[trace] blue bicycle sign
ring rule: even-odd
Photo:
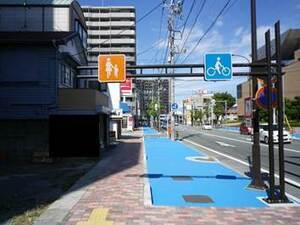
[[[173,103],[171,106],[172,110],[174,110],[178,109],[178,104],[177,103]]]
[[[204,55],[205,78],[205,80],[209,81],[230,80],[232,79],[232,65],[231,54],[229,53],[208,53]]]

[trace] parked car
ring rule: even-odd
[[[269,141],[268,126],[269,125],[261,125],[259,134],[260,140],[261,141],[265,142],[267,145]],[[283,137],[284,143],[290,143],[292,142],[292,138],[289,132],[285,130],[283,132]],[[277,125],[273,125],[273,137],[274,143],[278,143],[279,142],[278,137],[278,127]]]
[[[240,134],[251,135],[252,133],[252,128],[247,126],[245,122],[241,123],[239,130],[240,130]]]
[[[212,129],[212,125],[208,124],[205,124],[201,127],[205,130],[211,130]]]

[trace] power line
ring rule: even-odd
[[[162,23],[162,22],[164,11],[164,7],[162,7],[161,15],[160,20],[160,24],[159,22],[160,26],[159,31],[158,40],[154,43],[147,49],[142,51],[143,52],[138,53],[137,56],[141,55],[153,49],[153,47],[156,47],[157,46],[165,40],[161,40]],[[157,55],[159,50],[158,49],[155,55]]]
[[[162,39],[161,38],[162,28],[163,22],[164,8],[163,6],[162,9],[160,19],[160,26],[158,40]],[[159,54],[159,50],[158,48],[156,52],[151,60],[152,62],[153,60],[154,59],[156,63],[157,59],[157,55]]]
[[[195,18],[191,28],[189,31],[189,32],[183,43],[178,55],[175,61],[176,64],[176,62],[179,58],[179,56],[182,52],[183,51],[188,39],[189,39],[192,32],[195,26],[198,21],[200,15],[203,10],[206,3],[206,0],[203,0],[201,6],[200,4],[200,8]]]
[[[228,12],[238,1],[239,0],[236,0],[234,1],[229,5],[225,11],[224,10],[223,16],[225,16]]]
[[[196,0],[193,0],[192,4],[189,10],[188,14],[184,23],[183,28],[181,34],[181,38],[183,36],[186,26],[187,23],[189,19],[190,15],[193,10]]]
[[[163,51],[162,50],[161,55],[159,61],[162,61],[162,59],[164,64],[166,60],[166,56],[168,51],[168,40],[167,42],[169,35],[169,31],[167,31],[165,37],[164,41],[165,39],[165,55]]]
[[[221,10],[220,11],[216,17],[204,33],[200,38],[196,44],[190,52],[184,59],[181,63],[184,63],[195,50],[198,46],[200,43],[209,32],[214,26],[215,25],[217,21],[223,13],[231,1],[232,0],[228,0]]]
[[[151,50],[153,50],[154,47],[156,47],[165,41],[166,40],[161,40],[157,42],[156,42],[153,44],[148,48],[137,54],[137,56],[144,54]]]
[[[149,15],[153,12],[163,4],[164,4],[165,1],[163,1],[161,2],[153,8],[148,12],[142,16],[142,17],[137,20],[137,23],[140,22]]]

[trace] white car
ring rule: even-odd
[[[268,125],[261,125],[260,128],[260,133],[259,131],[260,137],[260,141],[262,141],[268,144],[268,138],[269,140],[268,131]],[[285,130],[283,132],[283,137],[284,143],[290,143],[292,142],[292,138],[289,132]],[[274,143],[278,143],[279,142],[278,135],[278,127],[277,125],[273,125],[273,137]]]
[[[213,127],[209,124],[204,124],[203,127],[204,130],[211,130],[212,128]]]

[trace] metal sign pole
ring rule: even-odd
[[[253,134],[252,157],[252,181],[250,185],[250,186],[254,188],[263,189],[264,187],[264,183],[261,176],[261,163],[259,133],[259,109],[254,101],[257,90],[257,86],[258,86],[256,77],[252,77],[252,85],[253,113],[252,122],[253,130]],[[252,63],[256,62],[257,60],[257,37],[256,14],[256,0],[251,0],[251,45],[252,49],[251,51],[252,59]],[[253,72],[253,67],[251,67],[251,72]]]
[[[268,137],[269,157],[269,192],[268,201],[272,203],[275,199],[275,187],[274,168],[274,152],[273,131],[273,117],[272,113],[273,109],[272,92],[272,84],[271,63],[271,56],[270,35],[270,30],[268,30],[265,34],[266,55],[267,69],[268,75],[267,80],[268,100]]]
[[[280,23],[278,20],[275,25],[275,38],[276,52],[277,74],[277,86],[278,94],[277,98],[278,116],[278,129],[279,151],[279,172],[280,194],[280,198],[281,202],[288,202],[288,200],[285,194],[285,177],[284,170],[285,172],[284,159],[284,153],[283,132],[284,121],[283,104],[284,101],[283,96],[283,88],[282,77],[281,56],[281,50],[280,29]]]

